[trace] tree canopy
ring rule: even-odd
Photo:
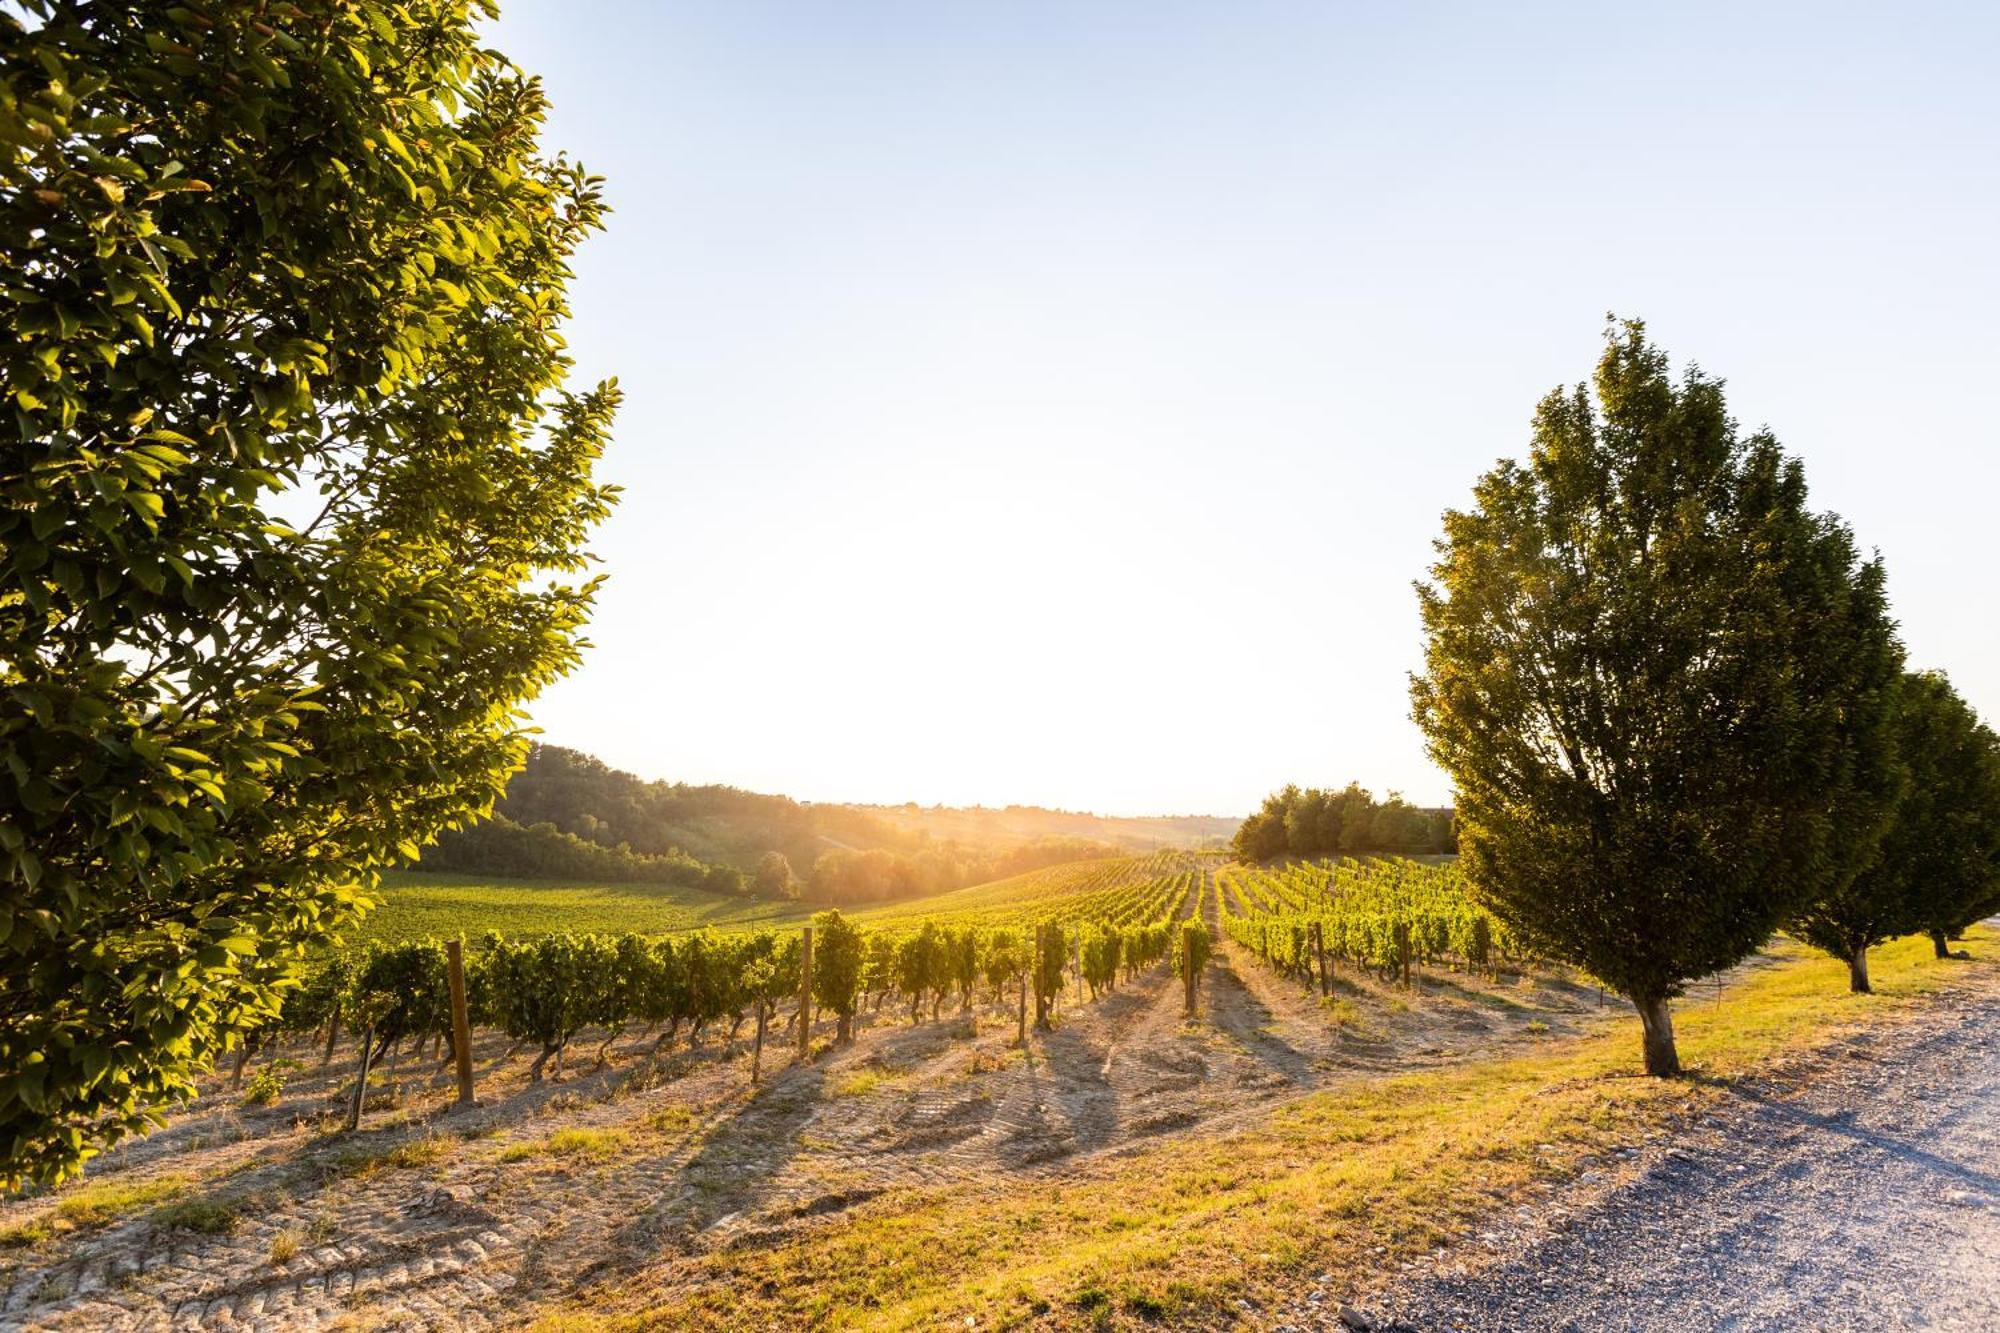
[[[1804,904],[1788,927],[1810,943],[1850,962],[1853,989],[1869,990],[1865,951],[1891,938],[1924,931],[1942,938],[2000,909],[2000,742],[1940,673],[1906,673],[1895,689],[1893,730],[1898,759],[1908,775],[1877,853],[1853,880],[1831,884]]]
[[[1261,861],[1283,856],[1315,857],[1376,852],[1408,854],[1443,853],[1455,850],[1452,811],[1416,808],[1394,792],[1381,802],[1358,784],[1336,791],[1288,786],[1266,798],[1261,808],[1246,818],[1233,839],[1234,854],[1247,861]]]
[[[1550,393],[1537,409],[1529,461],[1504,461],[1477,482],[1471,508],[1447,513],[1431,582],[1418,586],[1426,639],[1424,671],[1412,680],[1413,709],[1432,756],[1456,781],[1460,847],[1474,892],[1535,949],[1582,966],[1634,1001],[1647,1028],[1646,1067],[1657,1074],[1678,1070],[1667,1003],[1691,979],[1730,965],[1756,949],[1802,903],[1868,864],[1897,787],[1887,709],[1901,663],[1878,562],[1863,562],[1839,519],[1809,510],[1803,468],[1766,432],[1744,436],[1727,413],[1721,384],[1691,367],[1678,381],[1637,322],[1613,325],[1591,386]]]
[[[0,455],[0,1023],[0,1176],[55,1179],[180,1095],[236,1034],[270,1017],[300,953],[358,913],[378,869],[488,807],[525,751],[517,705],[574,664],[593,591],[581,544],[613,498],[591,478],[618,399],[614,385],[569,391],[561,331],[571,255],[604,217],[597,179],[536,147],[547,108],[541,86],[487,46],[475,25],[492,7],[460,0],[291,6],[77,5],[25,0],[0,14],[0,297],[7,311],[0,375],[9,414]]]

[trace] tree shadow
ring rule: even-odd
[[[2000,1197],[2000,1176],[1986,1170],[1952,1160],[1907,1141],[1855,1123],[1855,1111],[1848,1109],[1827,1113],[1813,1112],[1729,1078],[1696,1074],[1691,1079],[1755,1106],[1757,1114],[1797,1127],[1837,1135],[1966,1186]]]

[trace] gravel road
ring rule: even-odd
[[[2000,1330],[2000,996],[1980,987],[1909,1023],[1854,1038],[1781,1081],[1738,1083],[1723,1109],[1671,1148],[1645,1150],[1632,1178],[1523,1211],[1464,1248],[1445,1252],[1347,1315],[1350,1325],[1438,1333],[1448,1330]],[[1343,1327],[1319,1312],[1293,1326]]]

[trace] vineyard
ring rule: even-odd
[[[1503,961],[1524,962],[1523,951],[1501,923],[1471,900],[1457,865],[1431,865],[1399,858],[1297,863],[1273,868],[1232,867],[1213,877],[1217,911],[1224,933],[1283,975],[1325,989],[1337,962],[1368,969],[1383,977],[1408,978],[1413,967],[1425,965],[1490,975]]]
[[[833,910],[813,916],[813,961],[807,962],[805,932],[716,913],[717,923],[675,933],[552,930],[564,907],[540,907],[520,935],[486,931],[467,951],[464,979],[468,1020],[536,1050],[529,1078],[560,1071],[571,1044],[586,1029],[602,1034],[598,1057],[634,1026],[655,1034],[653,1052],[679,1039],[696,1046],[719,1025],[733,1042],[752,1019],[759,1059],[769,1024],[787,1004],[790,1032],[817,1011],[836,1020],[836,1041],[850,1040],[856,1014],[907,1013],[912,1022],[938,1017],[948,1002],[968,1011],[982,989],[999,1005],[1014,991],[1024,1030],[1031,993],[1037,1023],[1045,1026],[1065,994],[1095,998],[1183,947],[1174,926],[1192,912],[1205,877],[1193,857],[1163,852],[1150,857],[1063,865],[930,900],[848,916]],[[453,1039],[447,946],[436,938],[368,938],[312,961],[275,1022],[250,1040],[323,1034],[329,1060],[343,1028],[360,1038],[359,1092],[369,1067],[407,1043],[439,1049]]]
[[[380,904],[355,930],[353,940],[386,943],[463,934],[470,940],[491,931],[512,937],[569,931],[652,934],[712,927],[724,930],[805,920],[811,911],[797,903],[744,898],[688,886],[515,879],[421,871],[397,871],[384,876]]]

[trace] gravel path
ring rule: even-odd
[[[1997,1330],[2000,1324],[2000,996],[1983,987],[1907,1024],[1852,1039],[1782,1083],[1744,1082],[1732,1087],[1726,1107],[1675,1146],[1635,1159],[1636,1174],[1593,1192],[1589,1184],[1485,1232],[1474,1246],[1440,1254],[1364,1304],[1365,1323],[1377,1329],[1443,1330]],[[1323,1315],[1299,1321],[1306,1326],[1344,1327]]]

